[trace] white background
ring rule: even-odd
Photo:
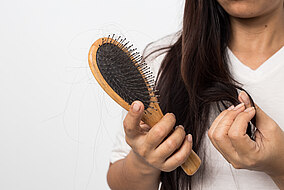
[[[101,190],[108,189],[106,178],[110,152],[116,131],[122,127],[121,108],[102,91],[89,70],[87,56],[89,48],[95,40],[105,34],[114,33],[122,34],[141,50],[150,42],[180,29],[184,2],[176,0],[145,0],[141,1],[133,0],[67,0],[10,0],[6,1],[1,0],[0,7],[0,157],[0,190]]]

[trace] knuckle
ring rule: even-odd
[[[141,157],[146,158],[148,154],[148,150],[145,148],[140,148],[138,151],[138,153]]]
[[[124,129],[125,131],[125,136],[131,136],[131,133],[134,131],[130,128],[126,128]]]
[[[176,141],[172,139],[169,139],[165,141],[166,145],[165,143],[166,149],[171,150],[176,149],[177,145],[177,142]]]
[[[208,136],[211,140],[212,138],[212,132],[211,128],[210,128],[207,133],[208,133]]]
[[[239,139],[240,138],[240,134],[239,133],[235,131],[230,131],[232,132],[229,131],[228,135],[230,139],[235,140]]]
[[[126,137],[127,136],[133,131],[131,129],[127,128],[123,129],[125,130]]]
[[[160,139],[164,136],[165,130],[163,128],[159,127],[156,127],[152,128],[151,132],[154,138],[156,138]]]
[[[176,154],[178,155],[174,155],[176,156],[174,157],[176,161],[176,162],[179,166],[181,164],[185,161],[185,157],[183,155],[179,154]]]
[[[214,132],[216,133],[213,133],[212,137],[215,141],[220,142],[218,141],[223,141],[224,139],[224,135],[223,134],[219,132]]]
[[[129,132],[130,128],[129,130],[129,124],[125,118],[123,121],[123,124],[125,132]]]
[[[126,118],[125,120],[124,118],[123,123],[124,128],[126,128],[128,124],[127,123]]]

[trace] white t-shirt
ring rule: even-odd
[[[228,49],[229,62],[232,74],[237,81],[243,84],[243,88],[251,95],[257,105],[261,108],[273,119],[277,122],[280,127],[284,130],[284,113],[283,109],[284,105],[284,46],[261,65],[258,69],[254,70],[251,69],[239,61],[233,53]],[[262,172],[252,171],[241,169],[238,170],[233,168],[222,156],[215,148],[210,141],[207,135],[205,135],[203,146],[205,146],[206,164],[206,168],[202,178],[202,180],[198,174],[198,173],[193,176],[193,185],[192,183],[193,190],[228,190],[232,189],[249,190],[268,190],[279,189],[274,183],[269,176]],[[123,159],[128,154],[131,149],[125,141],[123,127],[121,127],[116,139],[110,160],[113,163],[118,160]]]

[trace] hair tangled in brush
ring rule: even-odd
[[[177,33],[179,37],[177,41],[172,45],[153,51],[152,54],[163,51],[166,55],[161,64],[158,74],[158,78],[156,87],[159,91],[160,99],[159,98],[161,108],[164,113],[171,112],[176,115],[177,125],[182,124],[185,128],[185,132],[193,134],[193,150],[199,153],[205,150],[200,150],[202,140],[209,126],[209,122],[210,106],[215,103],[221,112],[221,107],[227,108],[231,104],[235,105],[239,103],[237,90],[244,90],[238,82],[233,79],[229,69],[226,50],[230,39],[230,22],[228,14],[225,11],[215,0],[186,0],[184,12],[183,25],[181,32]],[[186,175],[180,167],[170,173],[162,172],[161,176],[162,190],[187,190],[191,189],[192,177]],[[250,125],[247,132],[250,133]],[[201,170],[199,173],[205,172]]]

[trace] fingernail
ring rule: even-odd
[[[187,135],[187,139],[191,144],[192,140],[192,135],[190,134]]]
[[[233,110],[235,110],[235,111],[244,106],[244,103],[243,102],[241,103],[234,108]]]
[[[184,127],[181,125],[179,125],[174,128],[177,129],[179,127],[183,129],[184,131]]]
[[[240,93],[240,97],[247,106],[250,102],[250,101],[249,97],[246,92],[242,91]]]
[[[230,106],[227,110],[229,110],[229,111],[233,109],[235,106],[234,105]]]
[[[140,107],[139,103],[134,102],[133,107],[133,111],[135,112],[139,112],[140,108]]]
[[[141,124],[140,127],[144,130],[148,131],[152,128],[146,124]]]
[[[243,111],[246,112],[250,112],[254,110],[256,108],[252,107],[250,107],[245,110]]]

